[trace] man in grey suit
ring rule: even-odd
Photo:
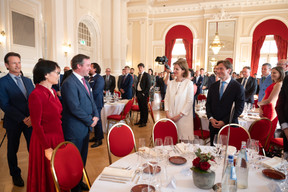
[[[278,66],[282,67],[285,73],[285,77],[286,76],[288,75],[288,60],[286,59],[280,59],[277,64],[277,66]]]
[[[88,76],[91,66],[90,58],[86,55],[78,54],[72,58],[71,62],[71,66],[73,71],[71,75],[67,77],[63,83],[61,91],[63,102],[63,108],[62,123],[63,131],[65,139],[74,143],[80,151],[84,165],[85,166],[87,158],[88,151],[89,135],[89,130],[91,131],[92,127],[94,127],[99,119],[99,115],[95,104],[89,83],[84,79],[84,76]],[[88,188],[82,181],[71,191],[76,191],[87,190]]]
[[[265,94],[265,90],[266,90],[268,86],[272,84],[271,73],[271,64],[267,63],[264,63],[262,66],[262,76],[259,82],[259,87],[258,102],[262,101],[262,98],[263,100]]]

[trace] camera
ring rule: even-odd
[[[166,68],[170,70],[170,68],[168,64],[167,65],[168,61],[168,58],[165,56],[159,57],[161,56],[157,56],[155,60],[157,62],[159,63],[157,64],[164,65],[165,65]]]

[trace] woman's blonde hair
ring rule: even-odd
[[[175,62],[172,64],[175,65],[177,64],[182,70],[184,70],[183,76],[184,78],[188,77],[189,72],[188,65],[186,59],[180,58]]]

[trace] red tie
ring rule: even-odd
[[[85,80],[83,77],[82,79],[81,79],[85,88],[89,95],[90,97],[90,93]]]

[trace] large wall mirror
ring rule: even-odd
[[[207,26],[208,27],[207,32],[207,39],[208,39],[206,47],[206,53],[205,65],[206,69],[208,72],[212,72],[215,65],[218,60],[222,60],[227,58],[231,58],[233,62],[234,60],[234,56],[235,34],[235,25],[236,21],[234,20],[222,20],[218,21],[208,21]],[[219,39],[221,43],[217,45],[218,41],[216,36],[215,40],[215,36],[218,34]],[[220,49],[218,53],[215,50]]]

